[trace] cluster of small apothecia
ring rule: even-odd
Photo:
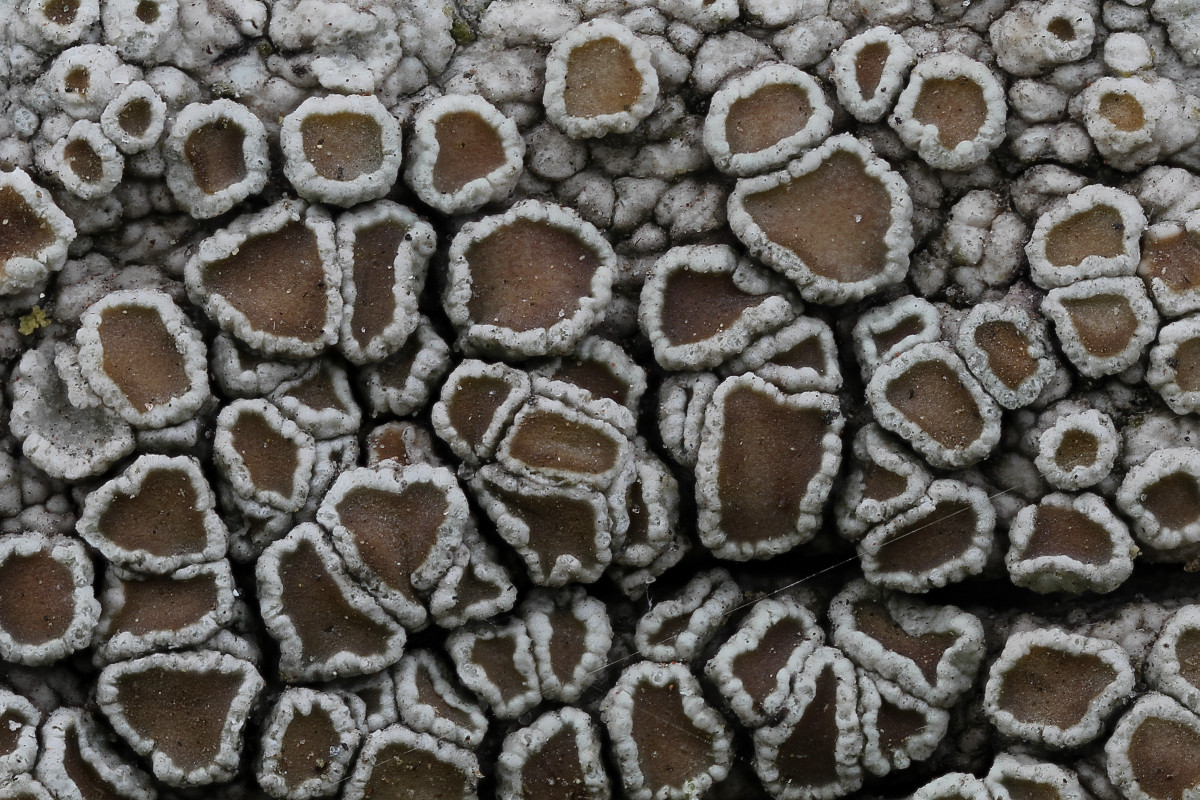
[[[0,800],[152,800],[156,797],[435,797],[830,800],[858,792],[968,800],[1180,800],[1200,791],[1200,611],[1183,573],[1200,549],[1200,176],[1200,17],[1187,2],[844,0],[497,0],[448,6],[425,0],[24,0],[0,5],[0,567]],[[1170,577],[1145,600],[1146,574]]]

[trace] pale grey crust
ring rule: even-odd
[[[291,359],[311,358],[337,342],[342,318],[341,269],[337,254],[334,223],[325,210],[294,199],[283,199],[260,212],[245,214],[203,240],[185,266],[184,275],[190,300],[198,306],[221,328],[260,354]],[[299,221],[313,233],[324,274],[325,310],[321,333],[311,340],[279,335],[255,328],[248,318],[221,294],[209,292],[204,283],[208,267],[234,254],[247,241],[257,236],[277,232],[290,223]]]
[[[461,95],[451,94],[434,99],[421,108],[413,122],[413,137],[405,180],[422,201],[446,214],[462,214],[477,210],[488,203],[501,200],[508,196],[516,186],[523,170],[525,150],[525,142],[515,122],[501,113],[495,106],[479,95]],[[440,152],[440,145],[436,133],[436,125],[442,116],[460,112],[472,112],[494,129],[500,140],[505,156],[503,163],[484,176],[470,180],[454,192],[443,192],[435,189],[433,176]]]
[[[787,699],[785,715],[779,723],[758,728],[753,733],[754,769],[766,789],[777,800],[831,800],[851,793],[861,786],[864,778],[859,756],[863,749],[864,739],[859,717],[856,678],[853,664],[835,648],[821,647],[806,659],[802,671],[795,677],[791,693]],[[780,747],[787,742],[815,698],[817,679],[826,668],[832,668],[836,679],[835,718],[837,733],[834,749],[836,780],[820,785],[800,784],[781,772],[776,763]]]
[[[1200,391],[1180,386],[1178,375],[1179,360],[1177,355],[1179,347],[1200,338],[1200,317],[1190,316],[1165,325],[1159,330],[1157,343],[1151,348],[1149,367],[1146,374],[1146,381],[1157,390],[1171,410],[1180,415],[1200,412]]]
[[[193,651],[188,653],[152,655],[111,665],[101,671],[96,687],[96,701],[115,731],[140,755],[149,757],[155,777],[168,785],[181,787],[200,786],[232,779],[240,765],[243,730],[256,699],[265,686],[265,682],[251,663],[215,651]],[[228,710],[221,732],[219,750],[208,764],[191,769],[182,768],[157,747],[155,742],[133,727],[125,715],[122,707],[118,682],[148,670],[161,670],[199,674],[212,672],[240,677],[240,684]]]
[[[992,800],[985,782],[969,773],[957,772],[951,772],[934,779],[917,790],[912,796],[912,800]]]
[[[1159,320],[1158,314],[1147,295],[1143,281],[1135,277],[1110,277],[1079,281],[1065,287],[1052,289],[1042,302],[1042,312],[1052,321],[1063,352],[1080,373],[1093,378],[1116,374],[1136,364],[1155,337]],[[1084,347],[1064,302],[1108,295],[1121,296],[1127,300],[1130,308],[1137,320],[1137,325],[1126,347],[1114,355],[1105,357],[1093,355]]]
[[[751,372],[789,393],[812,391],[835,393],[842,387],[842,378],[834,335],[828,324],[816,318],[802,316],[783,326],[760,337],[722,366],[720,372],[728,376]],[[776,363],[773,359],[810,339],[816,339],[821,352],[821,364],[815,369],[809,366],[795,367]]]
[[[80,536],[112,563],[134,570],[154,574],[168,574],[186,566],[219,560],[225,555],[229,533],[216,509],[216,497],[202,472],[200,463],[194,457],[147,454],[138,457],[128,468],[87,495],[76,529]],[[101,534],[98,528],[99,519],[116,497],[136,495],[144,482],[154,471],[162,469],[178,470],[185,473],[196,495],[195,509],[202,514],[207,539],[201,552],[163,556],[155,555],[145,550],[128,550],[119,546]]]
[[[690,662],[697,658],[728,616],[742,602],[742,590],[725,569],[717,568],[698,574],[690,580],[680,592],[669,599],[660,601],[648,612],[639,619],[635,630],[634,641],[638,653],[646,659],[663,662]],[[663,628],[677,619],[685,617],[687,621],[686,627],[674,636],[664,637],[661,632]]]
[[[0,171],[0,190],[11,189],[29,206],[35,216],[50,228],[52,239],[31,256],[10,256],[0,264],[0,296],[13,294],[33,288],[44,281],[50,273],[60,270],[65,263],[68,249],[76,237],[76,230],[73,222],[54,202],[50,192],[34,183],[27,173],[17,167],[9,171]]]
[[[727,80],[711,99],[703,130],[703,143],[715,166],[724,173],[739,176],[751,175],[778,169],[805,150],[817,145],[829,135],[833,120],[833,110],[816,80],[798,68],[787,64],[768,64]],[[803,128],[765,148],[754,152],[734,153],[730,147],[726,134],[727,120],[733,105],[763,88],[776,85],[791,85],[803,91],[810,107],[810,116]]]
[[[854,325],[853,334],[854,349],[864,380],[869,380],[879,366],[921,343],[941,341],[941,317],[937,307],[923,298],[913,295],[906,295],[890,303],[869,309],[862,314]],[[919,320],[920,331],[904,336],[882,352],[879,351],[879,337],[889,333],[910,318]]]
[[[906,596],[877,588],[862,580],[856,580],[836,596],[829,606],[832,642],[858,665],[901,687],[904,691],[936,707],[947,708],[953,705],[961,694],[971,687],[985,655],[984,628],[978,617],[953,606],[934,606]],[[899,627],[908,635],[917,636],[927,633],[949,633],[957,639],[943,654],[936,667],[933,682],[927,679],[914,661],[886,648],[877,640],[858,630],[854,618],[854,607],[861,601],[883,603]]]
[[[400,719],[414,731],[428,733],[440,740],[444,740],[465,748],[473,749],[479,746],[488,728],[488,720],[480,706],[463,695],[440,657],[430,650],[418,649],[407,652],[392,670],[395,685],[396,703]],[[466,716],[470,722],[465,724],[442,715],[436,706],[423,702],[417,686],[417,672],[424,672],[441,701]]]
[[[1078,594],[1087,591],[1102,593],[1112,592],[1133,573],[1133,559],[1138,553],[1125,522],[1115,515],[1101,496],[1087,492],[1076,495],[1054,493],[1044,496],[1039,503],[1023,507],[1011,524],[1009,531],[1010,548],[1004,560],[1014,584],[1041,593],[1064,591]],[[1113,551],[1104,563],[1086,563],[1065,555],[1054,555],[1026,558],[1024,554],[1034,532],[1037,510],[1040,505],[1055,506],[1074,510],[1101,526],[1110,538]]]
[[[649,48],[628,27],[607,19],[595,19],[571,29],[567,34],[555,42],[546,60],[546,77],[543,101],[547,117],[554,125],[573,138],[593,138],[612,133],[629,133],[654,110],[658,100],[659,82]],[[603,39],[614,39],[628,52],[641,78],[641,89],[636,99],[622,112],[585,117],[571,115],[567,110],[564,96],[567,81],[568,61],[572,51],[590,42]]]
[[[17,730],[16,743],[9,752],[0,752],[0,774],[8,779],[32,771],[37,761],[39,752],[37,731],[42,719],[42,714],[28,699],[5,688],[0,688],[0,717],[9,716],[7,726],[10,732]]]
[[[1024,309],[1011,305],[984,302],[974,306],[960,326],[955,345],[971,372],[1001,407],[1011,410],[1029,405],[1038,398],[1059,367],[1044,326]],[[1036,361],[1037,366],[1033,374],[1024,379],[1015,389],[1008,386],[991,368],[989,355],[976,343],[975,335],[980,326],[992,322],[1010,322],[1023,336],[1026,342],[1028,356]]]
[[[413,601],[403,589],[389,585],[367,564],[359,550],[355,534],[343,524],[338,507],[348,494],[364,488],[399,496],[413,487],[423,485],[433,488],[446,502],[446,512],[437,529],[436,541],[424,561],[409,574],[411,589],[421,592],[431,591],[451,567],[454,553],[461,542],[469,511],[466,498],[453,474],[447,468],[417,464],[395,468],[356,468],[342,472],[333,483],[316,513],[317,521],[331,533],[334,546],[345,561],[347,568],[387,611],[408,628],[415,629],[426,623],[427,613],[425,607]]]
[[[957,52],[943,52],[919,60],[909,75],[908,82],[898,99],[888,122],[906,145],[917,152],[920,158],[933,168],[957,171],[968,170],[981,165],[1004,139],[1007,108],[1004,88],[994,74],[982,63]],[[974,137],[949,148],[942,144],[937,126],[922,123],[914,118],[914,110],[926,80],[950,80],[967,79],[980,87],[986,107],[986,115]]]
[[[1056,794],[1058,800],[1087,800],[1090,796],[1081,785],[1079,777],[1075,772],[1057,764],[1038,760],[1031,756],[1018,753],[1003,752],[997,755],[984,781],[995,800],[1015,800],[1005,781],[1028,782],[1051,788]]]
[[[515,616],[502,625],[490,621],[454,631],[447,637],[446,650],[455,664],[459,679],[500,719],[515,719],[543,702],[532,644],[524,622]],[[498,639],[510,639],[513,645],[512,667],[521,677],[524,687],[507,687],[497,684],[484,667],[474,661],[473,651],[477,642]]]
[[[877,122],[886,114],[902,88],[908,72],[915,60],[915,52],[900,35],[887,26],[876,26],[847,40],[832,53],[831,60],[833,66],[832,77],[840,103],[855,119],[864,122]],[[863,48],[875,44],[887,44],[888,52],[877,86],[870,97],[864,96],[857,80],[857,59]]]
[[[235,589],[230,563],[226,560],[183,567],[169,575],[172,580],[189,580],[204,576],[210,577],[216,590],[214,605],[194,622],[176,629],[160,629],[137,634],[125,630],[110,637],[111,626],[126,604],[125,582],[139,580],[139,573],[112,566],[105,571],[105,587],[100,597],[101,613],[96,632],[98,643],[94,657],[101,665],[142,656],[154,651],[174,650],[202,644],[231,623],[234,617]]]
[[[957,480],[941,479],[931,483],[918,504],[884,524],[874,528],[858,543],[857,548],[865,578],[872,583],[882,587],[912,593],[920,593],[961,581],[968,577],[980,574],[989,563],[995,543],[996,512],[986,492],[979,488]],[[922,527],[905,535],[920,535],[919,530],[936,525],[942,520],[935,516],[937,505],[946,501],[959,501],[968,504],[976,520],[970,541],[960,554],[918,571],[889,570],[878,556],[891,542],[894,533],[916,522],[925,522]]]
[[[43,723],[40,731],[43,747],[36,769],[36,778],[58,800],[87,800],[91,795],[85,795],[70,777],[64,761],[67,753],[66,737],[76,737],[78,749],[83,759],[115,794],[125,800],[155,800],[157,793],[149,775],[117,753],[113,746],[111,733],[104,729],[83,709],[64,707],[54,710]]]
[[[519,359],[538,356],[561,355],[570,352],[597,323],[601,322],[612,297],[611,289],[615,276],[616,254],[601,232],[570,208],[526,199],[500,214],[465,224],[451,242],[443,301],[447,315],[459,334],[458,346],[467,355],[494,355]],[[542,222],[570,233],[595,254],[599,263],[591,279],[588,294],[580,297],[576,309],[549,327],[520,331],[472,319],[469,304],[474,289],[467,254],[472,245],[500,229],[520,220]]]
[[[1155,796],[1151,795],[1140,787],[1135,768],[1128,757],[1131,740],[1146,720],[1159,719],[1181,726],[1191,732],[1193,737],[1200,736],[1200,717],[1186,709],[1173,699],[1154,691],[1141,695],[1132,707],[1122,715],[1105,745],[1105,753],[1107,757],[1106,770],[1109,780],[1128,800],[1155,800]],[[1190,797],[1193,792],[1189,791],[1184,795]]]
[[[97,396],[129,424],[141,428],[160,428],[185,422],[194,417],[212,398],[208,382],[207,349],[198,331],[192,326],[183,312],[165,292],[135,289],[111,292],[89,307],[82,315],[76,337],[80,370]],[[171,339],[175,350],[183,358],[183,367],[188,379],[188,386],[182,393],[171,397],[164,403],[142,409],[132,403],[121,388],[105,371],[105,346],[99,331],[105,312],[122,309],[149,310],[158,316]]]
[[[673,247],[655,262],[642,287],[638,314],[640,327],[652,345],[656,361],[667,370],[697,370],[710,369],[739,354],[762,335],[780,327],[791,320],[795,312],[776,276],[744,259],[740,259],[733,249],[725,245]],[[674,275],[684,271],[705,275],[729,275],[733,283],[740,291],[762,297],[758,304],[744,310],[734,322],[708,338],[685,344],[672,344],[664,331],[663,315],[668,284]]]
[[[27,772],[6,775],[4,784],[0,785],[0,800],[55,800],[46,787]]]
[[[1018,76],[1035,76],[1052,67],[1084,59],[1091,51],[1095,36],[1095,24],[1085,5],[1077,0],[1051,0],[1051,2],[1019,2],[989,27],[989,32],[998,63],[1005,71]],[[1056,18],[1070,20],[1071,37],[1059,37],[1050,30]]]
[[[256,764],[255,775],[260,787],[271,796],[283,800],[310,800],[335,794],[348,772],[362,738],[363,734],[345,697],[337,693],[323,692],[301,687],[293,687],[284,690],[277,699],[265,723],[261,739],[261,750]],[[289,725],[296,716],[308,716],[314,713],[324,714],[330,720],[338,737],[338,745],[330,748],[320,777],[307,779],[293,786],[281,772],[282,744]],[[292,768],[307,769],[307,764],[293,764]]]
[[[371,596],[351,579],[341,560],[315,524],[307,523],[298,526],[285,537],[266,548],[256,565],[256,575],[260,608],[267,631],[280,645],[279,673],[286,681],[317,681],[361,675],[379,671],[400,659],[406,639],[405,631]],[[339,592],[345,600],[359,612],[389,632],[378,653],[361,654],[343,650],[322,660],[306,659],[298,632],[283,608],[283,585],[278,573],[281,558],[297,549],[304,542],[309,543],[319,555],[335,585],[331,590]]]
[[[210,103],[193,103],[188,105],[175,117],[163,148],[167,161],[166,179],[168,187],[178,203],[195,219],[209,219],[229,211],[244,199],[261,191],[266,186],[270,168],[266,130],[257,116],[244,106],[227,99],[218,99]],[[206,193],[196,184],[192,167],[185,159],[185,149],[190,135],[201,126],[222,120],[238,127],[244,134],[242,144],[245,175],[242,179],[212,194]]]
[[[733,635],[722,644],[717,652],[705,665],[705,674],[743,725],[753,728],[766,724],[784,705],[790,696],[793,677],[798,674],[809,655],[825,642],[824,634],[813,614],[795,593],[765,597],[755,604]],[[775,676],[775,685],[765,698],[756,699],[750,695],[734,668],[738,659],[756,650],[769,630],[784,619],[792,619],[805,633],[805,638],[792,651]]]
[[[348,360],[357,365],[382,361],[399,352],[422,321],[418,308],[418,299],[425,284],[429,261],[436,247],[436,235],[431,225],[406,207],[387,200],[381,200],[371,204],[354,208],[340,215],[337,221],[337,237],[338,257],[342,267],[341,294],[344,302],[338,347]],[[358,301],[358,290],[354,278],[355,263],[354,254],[358,232],[387,221],[405,228],[406,232],[394,258],[392,297],[395,307],[393,320],[363,346],[353,334],[355,305]]]
[[[713,784],[727,777],[734,756],[731,733],[724,719],[705,700],[699,683],[686,666],[680,663],[666,664],[644,661],[625,669],[603,700],[600,713],[609,735],[611,756],[616,762],[626,795],[632,800],[682,800],[702,796]],[[684,713],[697,729],[708,736],[711,756],[708,767],[701,773],[689,777],[680,785],[652,788],[647,786],[641,763],[643,757],[672,757],[670,753],[642,754],[633,735],[636,695],[641,684],[662,688],[673,685]]]
[[[1120,450],[1121,440],[1110,417],[1102,412],[1092,409],[1078,413],[1062,415],[1040,435],[1035,463],[1043,477],[1054,487],[1064,490],[1076,490],[1092,486],[1102,481],[1111,473]],[[1090,464],[1082,464],[1065,471],[1056,461],[1056,454],[1064,439],[1070,432],[1077,430],[1090,434],[1098,443],[1096,459]]]
[[[332,94],[321,97],[310,97],[284,118],[280,127],[280,144],[284,157],[284,173],[298,194],[306,199],[346,207],[384,197],[396,181],[401,161],[401,135],[399,122],[374,95],[351,94],[347,95]],[[305,117],[313,115],[349,114],[368,117],[378,125],[382,161],[375,170],[361,174],[350,180],[337,180],[321,176],[305,152],[301,128]]]
[[[1029,241],[1025,247],[1033,282],[1045,290],[1067,286],[1079,281],[1103,277],[1124,277],[1133,275],[1141,258],[1140,243],[1147,220],[1141,205],[1134,196],[1113,187],[1096,184],[1085,187],[1069,195],[1038,218]],[[1076,266],[1057,266],[1049,262],[1046,252],[1048,238],[1057,225],[1097,207],[1106,207],[1116,210],[1120,216],[1122,226],[1122,252],[1115,256],[1088,255]]]
[[[741,561],[769,558],[788,551],[811,539],[820,527],[822,514],[841,462],[841,433],[845,422],[837,396],[816,392],[788,394],[752,373],[723,380],[707,406],[694,469],[698,512],[697,526],[701,542],[719,558]],[[732,392],[745,387],[770,397],[772,401],[793,411],[821,411],[826,422],[820,443],[821,465],[805,486],[793,488],[800,495],[793,527],[786,535],[739,542],[723,528],[719,484],[719,467],[724,446],[726,417],[725,400]]]
[[[1174,447],[1154,451],[1142,462],[1129,470],[1117,491],[1116,504],[1133,522],[1133,529],[1138,541],[1151,551],[1150,555],[1176,560],[1190,558],[1200,544],[1200,519],[1193,519],[1181,527],[1172,527],[1165,524],[1143,504],[1143,500],[1146,490],[1162,479],[1175,474],[1187,475],[1200,484],[1200,451],[1190,447]]]
[[[387,361],[364,366],[359,372],[361,385],[373,414],[378,416],[387,413],[403,416],[411,415],[426,405],[436,385],[450,368],[450,348],[437,334],[427,318],[422,316],[410,338],[415,336],[416,355],[402,386],[397,386],[385,379],[383,371],[388,365]]]
[[[591,583],[599,579],[612,560],[614,543],[614,526],[610,514],[610,505],[606,494],[577,485],[558,486],[513,475],[494,465],[487,465],[467,480],[476,500],[495,524],[500,537],[515,549],[525,562],[531,579],[539,585],[554,587],[572,582]],[[487,488],[489,483],[507,492],[516,492],[534,497],[563,497],[590,505],[596,532],[590,544],[596,556],[585,563],[572,553],[559,553],[550,564],[538,550],[530,545],[529,526],[517,515],[511,513],[503,500]]]
[[[983,710],[1002,735],[1014,739],[1058,749],[1074,749],[1089,743],[1104,732],[1106,720],[1134,690],[1135,676],[1127,654],[1119,645],[1105,639],[1093,638],[1068,632],[1058,628],[1040,628],[1009,636],[1001,654],[991,666],[984,692]],[[1114,672],[1113,679],[1090,700],[1086,711],[1077,723],[1066,728],[1023,720],[1001,707],[1007,673],[1035,648],[1054,650],[1073,656],[1090,656],[1098,659]]]
[[[945,469],[964,467],[975,463],[989,455],[999,441],[1001,430],[1001,413],[997,404],[984,390],[971,374],[965,364],[949,346],[941,342],[920,343],[879,367],[868,384],[866,394],[877,422],[906,441],[932,466]],[[887,390],[892,380],[901,376],[910,368],[924,361],[940,361],[956,374],[977,408],[983,421],[983,428],[975,439],[962,446],[948,447],[941,444],[922,428],[894,407],[887,397]]]
[[[264,399],[234,401],[221,410],[217,417],[212,457],[236,493],[244,499],[286,512],[294,512],[304,505],[307,498],[315,460],[315,443],[311,436],[300,429],[295,422],[284,417],[276,407]],[[255,484],[249,469],[241,455],[234,447],[232,430],[242,414],[255,413],[262,417],[277,435],[291,443],[295,447],[297,455],[295,472],[292,477],[292,493],[286,497],[274,490],[261,488]]]
[[[505,738],[497,762],[497,797],[501,800],[522,800],[536,796],[541,786],[524,787],[523,770],[530,757],[540,752],[553,736],[564,730],[570,731],[577,752],[583,777],[582,786],[570,788],[575,792],[583,792],[594,800],[608,800],[611,796],[610,782],[605,766],[598,727],[589,714],[578,708],[568,706],[541,715],[530,725],[514,731]]]
[[[42,345],[25,353],[18,364],[11,382],[11,406],[10,429],[22,442],[22,453],[34,464],[52,477],[72,481],[101,474],[134,450],[135,442],[130,426],[104,406],[76,408],[68,397],[68,388],[58,374],[54,363],[55,341],[47,339]]]
[[[864,767],[875,776],[884,776],[895,770],[902,770],[933,755],[947,732],[950,720],[949,713],[907,693],[898,686],[867,671],[858,669],[859,712],[864,738],[861,760]],[[885,701],[892,706],[921,716],[925,720],[919,733],[906,737],[898,747],[885,751],[880,740],[879,715]]]
[[[39,533],[27,532],[0,537],[0,567],[11,559],[24,558],[44,553],[71,573],[71,585],[57,590],[69,592],[72,605],[72,617],[61,635],[36,643],[20,641],[0,626],[0,659],[29,666],[40,666],[49,664],[91,645],[100,612],[100,606],[92,587],[94,576],[92,562],[82,543],[74,539],[61,536],[48,537]]]
[[[447,378],[442,387],[439,400],[432,406],[431,419],[435,433],[448,445],[454,453],[469,464],[478,464],[492,458],[503,434],[517,412],[529,397],[532,390],[529,374],[500,362],[490,363],[469,359],[459,363]],[[509,388],[509,394],[497,408],[493,418],[488,424],[478,443],[473,446],[464,440],[453,425],[449,411],[455,392],[462,381],[469,378],[488,378],[503,381]]]
[[[1184,635],[1200,629],[1200,606],[1188,605],[1179,609],[1170,619],[1159,635],[1150,652],[1145,665],[1145,677],[1151,687],[1174,698],[1195,714],[1200,712],[1200,687],[1192,683],[1185,675],[1177,650],[1180,640]]]
[[[543,698],[566,703],[576,703],[587,688],[601,678],[614,638],[612,623],[605,604],[598,599],[590,596],[579,586],[563,588],[553,593],[537,591],[531,593],[522,605],[521,614],[531,641]],[[559,678],[554,664],[553,647],[554,630],[550,615],[556,612],[568,614],[586,628],[582,643],[583,650],[577,662],[570,665],[569,679],[565,681]]]
[[[902,511],[915,505],[928,489],[932,476],[922,461],[902,446],[876,423],[868,423],[856,431],[851,450],[852,460],[845,484],[835,500],[835,510],[839,533],[850,541],[858,541],[874,526],[884,523]],[[881,500],[865,497],[865,469],[873,464],[903,478],[905,482],[904,489],[892,497]]]
[[[448,797],[444,800],[474,800],[478,795],[475,787],[481,773],[477,757],[470,751],[437,739],[427,733],[417,733],[401,725],[393,725],[372,733],[367,737],[353,771],[343,790],[342,797],[346,800],[365,800],[374,768],[379,764],[380,752],[390,747],[399,747],[410,757],[417,753],[422,758],[439,762],[453,769],[462,776],[464,787],[461,797]],[[425,782],[420,776],[414,774],[413,779],[421,783]],[[396,787],[398,793],[404,787]]]
[[[909,267],[909,254],[914,245],[912,226],[913,207],[906,181],[884,161],[875,156],[870,146],[846,133],[829,138],[817,148],[808,152],[778,172],[739,180],[729,198],[727,206],[729,227],[752,254],[796,284],[802,297],[809,302],[839,305],[858,300],[904,279]],[[885,235],[887,262],[877,275],[860,281],[844,282],[816,275],[795,252],[770,240],[745,209],[743,200],[747,195],[760,193],[788,183],[815,170],[835,152],[848,152],[862,160],[867,175],[879,181],[889,196],[891,221]]]
[[[356,434],[361,425],[362,415],[353,393],[346,369],[336,362],[324,360],[312,364],[305,374],[295,379],[283,382],[268,396],[269,400],[302,429],[319,441]],[[289,393],[295,389],[324,371],[336,397],[336,405],[317,408],[309,405]]]

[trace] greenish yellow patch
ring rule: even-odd
[[[34,305],[30,312],[20,318],[18,331],[23,335],[29,335],[41,328],[48,326],[52,320],[40,306]]]

